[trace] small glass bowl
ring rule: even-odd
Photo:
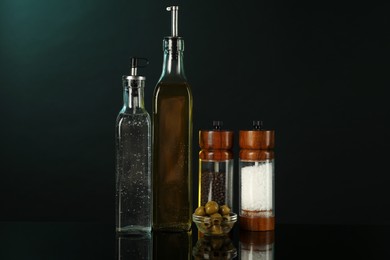
[[[204,234],[204,235],[211,236],[220,236],[228,234],[230,232],[234,225],[237,221],[237,214],[235,213],[230,213],[227,217],[223,216],[222,219],[209,217],[210,216],[200,216],[193,214],[192,217],[193,221],[196,225],[198,230]]]

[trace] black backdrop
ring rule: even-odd
[[[146,108],[151,112],[152,92],[161,72],[163,37],[170,34],[170,17],[164,7],[175,3],[180,5],[179,31],[185,40],[185,67],[187,76],[193,88],[194,104],[194,188],[197,184],[197,131],[210,127],[212,120],[223,120],[225,127],[236,131],[250,128],[253,119],[263,119],[266,127],[276,130],[276,211],[278,223],[347,224],[390,224],[389,201],[389,98],[385,88],[389,86],[389,31],[388,12],[390,4],[326,2],[256,1],[134,1],[74,0],[60,1],[38,0],[34,1],[2,0],[0,4],[0,123],[0,220],[114,220],[114,119],[122,106],[121,76],[128,73],[130,55],[148,57],[151,65],[141,73],[148,78],[145,93]]]

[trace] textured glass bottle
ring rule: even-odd
[[[164,59],[162,75],[154,90],[153,113],[153,213],[153,229],[177,231],[182,230],[189,230],[191,226],[192,200],[191,148],[192,146],[192,95],[190,86],[187,82],[183,66],[183,57],[184,43],[183,39],[177,36],[177,13],[178,7],[174,6],[166,9],[172,12],[172,36],[164,38],[163,44],[164,52]]]
[[[142,233],[151,231],[152,217],[151,161],[151,122],[150,117],[144,107],[144,87],[145,77],[137,76],[137,63],[138,59],[132,57],[132,71],[130,76],[123,76],[124,94],[124,105],[117,118],[116,125],[116,229],[117,233],[132,234]]]

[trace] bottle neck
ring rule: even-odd
[[[140,86],[135,87],[127,86],[124,87],[124,93],[123,97],[124,101],[124,108],[127,109],[132,109],[134,110],[138,108],[144,109],[144,83],[142,82]]]
[[[161,78],[181,78],[186,79],[185,72],[184,73],[183,52],[181,51],[177,51],[165,50],[164,53],[164,57],[162,73]]]
[[[183,55],[184,47],[184,40],[180,37],[165,37],[163,43],[164,57],[162,73],[160,80],[165,79],[163,80],[175,79],[175,80],[179,79],[186,80],[184,69]]]

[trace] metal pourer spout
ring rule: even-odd
[[[136,76],[137,74],[138,63],[138,59],[134,57],[132,57],[131,60],[131,71],[130,75],[132,76]]]
[[[171,12],[171,36],[174,37],[178,37],[178,13],[179,7],[177,6],[170,6],[166,8],[166,10]]]
[[[137,72],[138,68],[142,68],[147,66],[149,62],[148,59],[145,58],[131,57],[131,70],[130,75],[133,76],[137,76]],[[139,65],[139,61],[141,60],[145,62],[145,64],[141,65]]]
[[[147,66],[149,62],[148,59],[145,58],[131,57],[131,67],[130,76],[125,76],[126,78],[126,86],[129,86],[133,88],[138,88],[145,81],[145,77],[141,76],[140,77],[137,73],[138,68],[142,68]],[[138,91],[136,90],[132,92],[132,95],[137,95]]]

